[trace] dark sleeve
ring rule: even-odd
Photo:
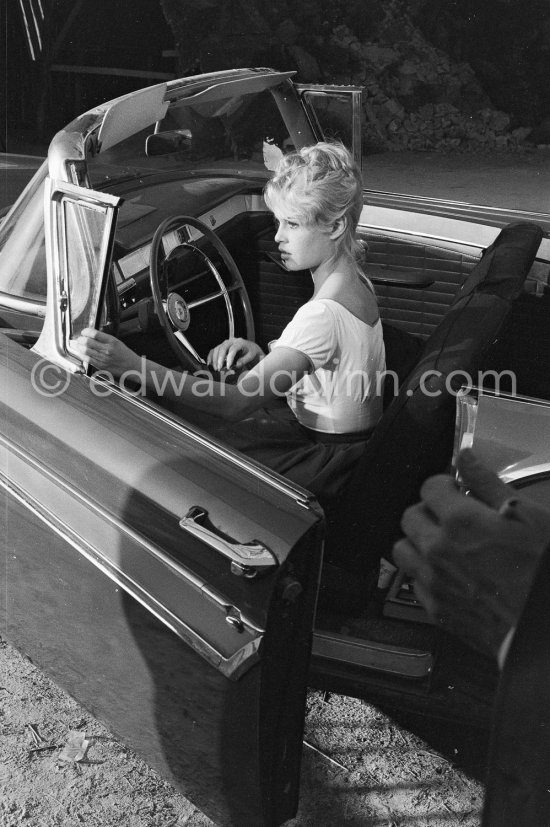
[[[542,827],[550,823],[550,548],[541,560],[534,583],[518,625],[502,672],[495,705],[483,827]]]

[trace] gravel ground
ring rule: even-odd
[[[8,644],[0,642],[0,787],[0,827],[210,827],[213,823],[147,765],[110,735],[109,731]],[[309,745],[304,747],[299,814],[288,827],[406,827],[476,827],[480,824],[483,788],[423,741],[374,708],[356,699],[316,692],[309,693],[305,738]],[[89,741],[84,760],[63,760],[62,751],[72,731]]]

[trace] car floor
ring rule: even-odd
[[[80,823],[90,827],[207,827],[213,823],[111,735],[109,731],[7,643],[0,643],[0,784],[3,791],[0,803],[0,823],[6,827],[45,827],[74,827]],[[288,827],[375,827],[459,827],[479,827],[484,787],[475,779],[483,774],[482,755],[475,729],[467,737],[464,728],[446,728],[441,749],[434,748],[433,732],[421,737],[418,722],[407,721],[405,727],[374,707],[356,699],[312,690],[308,697],[301,782],[302,790],[298,814]],[[62,753],[73,731],[89,743],[82,761]]]

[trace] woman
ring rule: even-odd
[[[205,379],[175,373],[169,369],[141,358],[115,337],[92,329],[84,330],[78,342],[83,356],[95,366],[119,376],[130,370],[145,376],[148,391],[163,388],[165,396],[223,420],[215,435],[311,490],[325,504],[338,494],[382,411],[381,378],[385,365],[382,329],[375,294],[356,260],[361,249],[355,234],[362,207],[362,185],[360,173],[347,150],[340,144],[319,143],[283,157],[265,189],[265,200],[279,226],[275,237],[283,264],[290,271],[310,270],[313,281],[313,297],[299,310],[266,354],[253,342],[236,338],[224,341],[210,352],[208,362],[214,369],[247,368],[235,386],[211,381],[205,394]],[[287,396],[288,407],[283,409],[272,404],[278,397]]]

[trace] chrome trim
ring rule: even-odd
[[[203,364],[206,364],[205,360],[200,356],[189,341],[181,330],[173,331],[174,337],[180,341],[182,345],[186,348],[197,361]]]
[[[208,512],[200,506],[193,506],[179,522],[180,528],[188,532],[231,561],[231,572],[239,576],[243,576],[249,579],[254,577],[258,573],[278,566],[278,560],[270,549],[258,540],[241,543],[237,541],[232,542],[216,534],[206,526],[202,525],[200,521],[208,516]]]
[[[115,516],[94,502],[86,498],[78,491],[73,488],[61,477],[40,463],[27,452],[0,434],[0,441],[7,449],[18,455],[21,460],[46,477],[55,485],[63,490],[122,534],[126,534],[134,543],[141,545],[144,549],[170,569],[177,575],[188,582],[191,586],[205,595],[220,608],[224,610],[233,604],[221,594],[212,590],[208,583],[180,564],[143,536],[129,527]],[[242,619],[244,625],[252,631],[261,633],[265,631],[243,614]],[[0,478],[6,476],[0,470]],[[96,552],[102,557],[102,552]],[[151,599],[156,600],[152,595]]]
[[[0,306],[19,312],[45,318],[46,314],[46,304],[39,303],[24,299],[15,297],[4,293],[0,293]]]
[[[67,493],[87,509],[114,528],[120,535],[124,534],[172,571],[216,605],[226,613],[229,608],[241,612],[224,595],[212,589],[207,582],[176,561],[159,547],[150,542],[143,535],[132,529],[114,515],[96,503],[87,498],[77,490],[69,485],[63,478],[43,465],[29,453],[0,434],[0,443],[30,467],[46,478],[50,482]],[[251,632],[263,633],[265,629],[252,621],[248,616],[241,613],[242,624]],[[5,477],[8,484],[11,484],[4,472],[0,471],[0,478]],[[39,507],[47,511],[46,507],[37,503]],[[97,554],[103,558],[103,554],[99,550]],[[34,499],[30,494],[26,494],[30,499]],[[151,594],[151,600],[157,600]],[[60,525],[62,521],[57,518]]]
[[[295,88],[301,98],[308,92],[320,93],[328,95],[345,94],[351,98],[352,113],[351,118],[352,152],[355,161],[360,170],[362,167],[362,143],[361,120],[363,86],[353,85],[318,84],[294,83]],[[324,133],[323,126],[319,120],[314,106],[306,100],[306,106],[312,109],[316,124],[321,132]]]
[[[527,479],[546,477],[550,474],[550,462],[543,462],[541,463],[533,464],[526,468],[523,468],[518,471],[503,473],[499,475],[501,480],[506,483],[516,483],[529,480]]]
[[[419,679],[427,677],[432,672],[434,660],[431,652],[390,645],[334,633],[314,631],[312,656],[345,663],[350,665],[373,669],[379,672],[396,675],[412,679]]]
[[[362,148],[362,88],[352,91],[352,130],[353,152],[356,163],[360,170],[362,170],[363,153]]]
[[[438,235],[428,229],[424,230],[399,229],[396,225],[375,224],[369,223],[367,224],[359,223],[358,230],[370,230],[375,233],[387,233],[394,237],[419,238],[429,241],[440,242],[453,245],[453,250],[459,244],[467,248],[481,251],[493,243],[499,232],[500,227],[483,227],[486,232],[487,238],[479,241],[473,241],[470,239],[446,235]],[[479,232],[481,225],[464,219],[454,218],[444,218],[436,215],[439,220],[468,226],[474,228]]]
[[[69,182],[66,161],[80,161],[86,159],[86,145],[88,140],[101,124],[108,104],[107,103],[102,107],[97,107],[79,116],[56,134],[53,138],[48,149],[48,163],[49,175],[52,179]]]
[[[104,225],[101,229],[101,246],[97,261],[101,266],[100,278],[105,279],[110,261],[110,251],[113,242],[116,223],[116,209],[121,199],[115,196],[80,187],[67,183],[46,178],[44,189],[44,207],[47,274],[47,298],[45,323],[33,350],[45,358],[51,360],[71,373],[80,372],[84,367],[81,354],[71,346],[69,337],[70,329],[69,319],[70,307],[63,298],[63,294],[68,292],[67,275],[68,270],[67,223],[64,213],[64,206],[66,202],[82,205],[104,215],[105,219]],[[99,292],[95,300],[99,299]]]
[[[482,208],[457,202],[448,202],[431,199],[425,211],[419,212],[420,207],[413,203],[402,204],[373,202],[374,197],[380,193],[363,191],[364,203],[358,226],[359,231],[371,231],[377,233],[387,233],[394,237],[418,238],[482,250],[491,244],[504,226],[512,220],[512,213],[516,221],[522,217],[530,221],[544,220],[547,225],[549,216],[522,211],[500,210],[496,208]],[[544,260],[550,259],[550,240],[546,237],[542,238],[536,258]],[[434,211],[436,206],[448,207],[452,215]],[[403,215],[408,214],[408,228],[403,227]],[[414,197],[402,196],[403,200],[413,202]],[[494,215],[486,214],[489,209]]]
[[[423,207],[431,210],[435,207],[461,209],[470,214],[477,214],[479,219],[494,216],[503,219],[506,224],[514,218],[523,217],[530,220],[541,219],[547,224],[550,217],[550,213],[490,205],[476,204],[465,201],[399,192],[393,192],[381,190],[375,190],[364,188],[363,192],[365,205],[372,208],[396,209],[400,212],[407,211],[426,216],[428,213],[417,212]],[[387,203],[388,199],[395,200],[391,205]]]
[[[493,241],[488,241],[487,244],[469,241],[459,240],[452,237],[440,235],[435,235],[428,232],[405,230],[400,230],[395,227],[381,225],[367,224],[359,224],[358,230],[370,230],[374,232],[383,232],[392,234],[394,236],[416,237],[430,241],[438,241],[456,245],[457,243],[469,248],[483,250]],[[490,228],[496,230],[495,238],[498,232],[498,228]],[[450,221],[459,219],[446,219]],[[480,226],[473,224],[471,226]]]
[[[206,296],[192,301],[187,303],[189,310],[199,306],[203,305],[223,296],[225,297],[227,291],[220,291],[206,295]],[[234,287],[230,289],[236,290],[238,288]]]
[[[362,92],[364,87],[359,85],[333,84],[297,83],[293,83],[298,92],[317,91],[332,93],[330,92]]]
[[[92,376],[86,377],[88,381],[108,385],[114,394],[126,400],[127,403],[146,409],[149,414],[160,420],[168,423],[178,431],[202,446],[210,450],[218,456],[230,461],[235,465],[295,500],[298,505],[310,509],[316,502],[315,497],[302,488],[276,474],[253,460],[247,458],[242,454],[224,445],[203,433],[186,424],[175,415],[157,408],[149,400],[128,395],[122,391],[118,386],[101,378],[97,379]]]
[[[5,477],[4,473],[0,472],[0,485],[56,534],[141,604],[169,629],[229,679],[236,680],[254,664],[259,660],[259,651],[263,636],[263,632],[239,649],[231,657],[226,658],[207,641],[157,600],[138,583],[114,565],[84,539],[56,517],[51,511],[43,506],[19,487]],[[207,598],[214,594],[205,588],[204,593]],[[230,606],[225,616],[235,607]]]

